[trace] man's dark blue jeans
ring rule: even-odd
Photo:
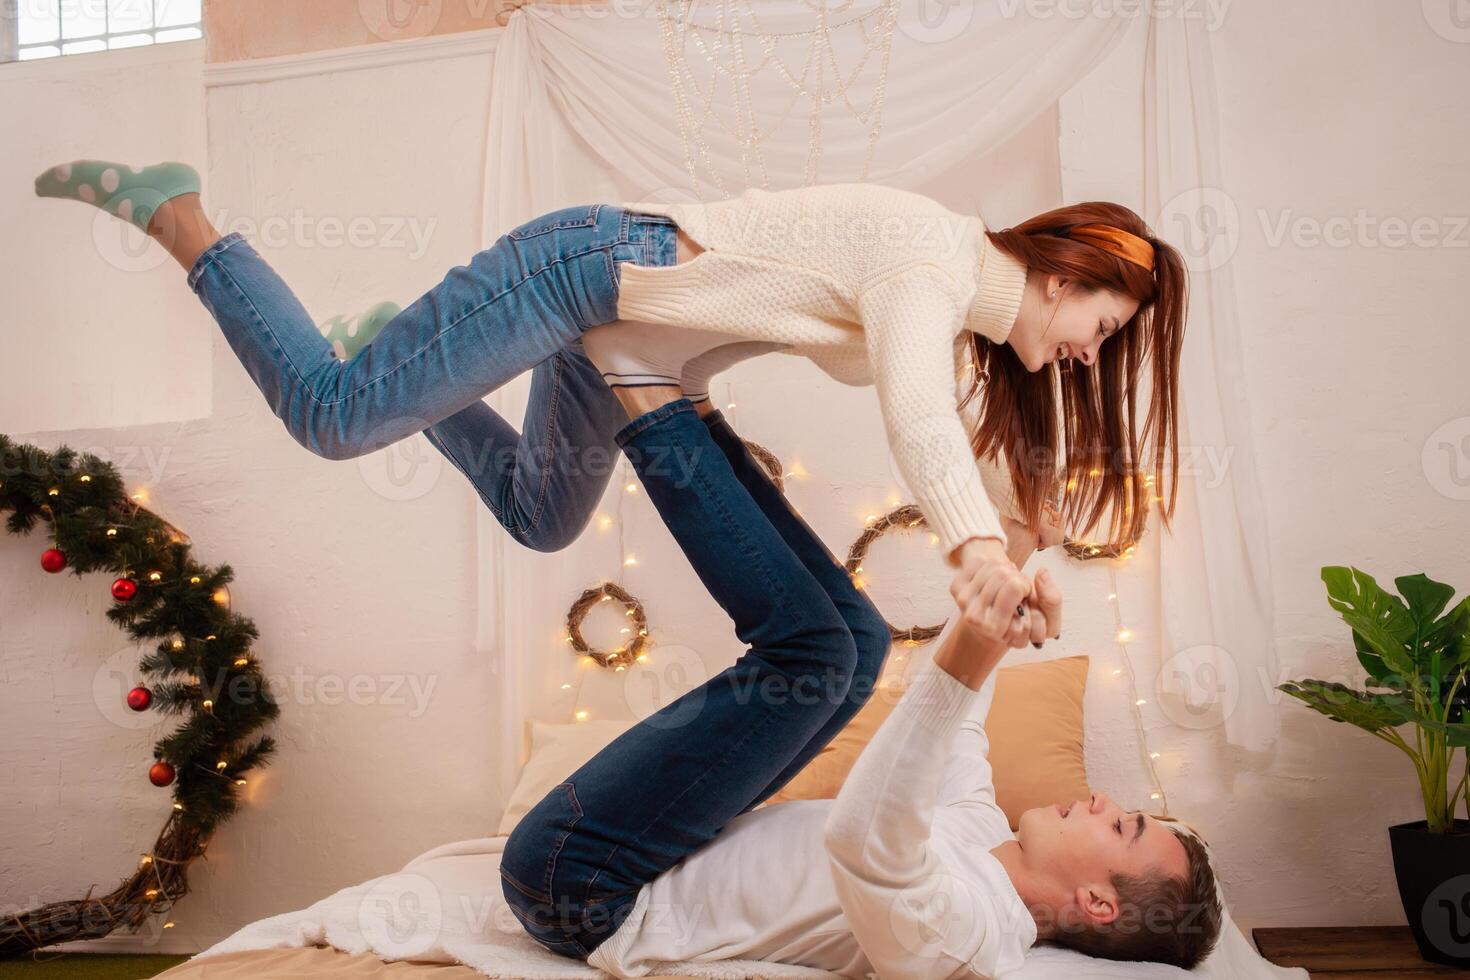
[[[501,866],[503,893],[531,937],[553,952],[583,960],[623,923],[642,886],[715,837],[729,821],[774,794],[832,739],[870,697],[890,646],[889,627],[842,566],[788,502],[718,411],[703,421],[685,398],[634,419],[616,435],[650,498],[710,594],[730,616],[747,651],[730,667],[629,729],[555,788],[522,819],[506,843]]]

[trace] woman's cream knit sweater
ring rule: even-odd
[[[1017,318],[1026,281],[1026,266],[988,242],[980,218],[954,213],[927,196],[874,184],[844,183],[776,191],[751,189],[734,198],[705,203],[623,202],[628,211],[668,216],[705,250],[689,262],[672,266],[620,265],[618,318],[686,326],[790,345],[787,352],[805,356],[843,384],[876,386],[892,455],[908,487],[947,554],[970,537],[1005,537],[957,409],[967,329],[1004,344]]]

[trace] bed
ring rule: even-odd
[[[500,895],[498,868],[506,837],[496,836],[441,845],[411,860],[403,869],[341,890],[303,909],[253,922],[188,961],[158,975],[169,980],[232,980],[237,977],[308,978],[315,980],[352,980],[386,978],[409,980],[476,980],[481,977],[568,980],[608,977],[604,972],[543,950],[523,932]],[[1017,980],[1170,980],[1206,977],[1215,980],[1307,980],[1306,970],[1278,968],[1261,958],[1228,916],[1219,947],[1200,967],[1188,972],[1157,964],[1111,962],[1048,946],[1034,947],[1023,969],[1008,976]],[[666,977],[803,979],[831,978],[829,973],[790,965],[745,961],[669,964],[654,975]]]
[[[571,980],[608,977],[600,970],[546,951],[527,936],[502,899],[499,874],[500,855],[514,825],[549,789],[634,722],[630,720],[566,724],[531,722],[528,754],[496,835],[440,845],[414,858],[400,870],[343,889],[308,906],[251,923],[159,977],[169,980],[228,980],[261,977],[324,980],[473,980],[478,977]],[[985,723],[998,799],[1013,823],[1027,807],[1078,798],[1088,792],[1083,757],[1082,705],[1089,663],[1087,657],[1070,657],[1000,668]],[[1118,963],[1044,945],[1034,947],[1021,970],[1008,975],[1008,980],[1284,980],[1307,980],[1306,970],[1276,967],[1260,956],[1230,918],[1223,892],[1220,903],[1227,910],[1220,942],[1209,958],[1192,972],[1152,963]],[[768,803],[835,796],[848,770],[901,694],[902,685],[880,691],[798,776]],[[829,978],[826,972],[785,964],[730,960],[665,964],[656,976],[714,978]]]

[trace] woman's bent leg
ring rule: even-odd
[[[855,584],[847,571],[774,484],[765,468],[750,454],[742,439],[717,409],[702,417],[714,440],[731,465],[733,472],[787,545],[824,589],[854,638],[857,656],[852,684],[825,724],[748,805],[747,810],[754,808],[786,784],[841,731],[873,694],[893,641],[887,622],[871,601]]]
[[[620,458],[614,437],[629,419],[579,344],[573,344],[534,367],[522,431],[518,431],[481,400],[424,430],[430,442],[468,478],[487,507],[518,542],[541,552],[557,551],[569,545],[586,526]]]
[[[629,729],[552,791],[522,819],[507,842],[501,867],[505,897],[529,933],[549,949],[583,959],[615,930],[629,912],[641,886],[714,838],[820,731],[850,685],[857,653],[849,629],[821,586],[782,539],[741,484],[689,402],[681,399],[637,419],[617,435],[650,497],[708,591],[734,620],[737,636],[750,647],[735,664]]]
[[[362,455],[444,420],[574,342],[588,327],[616,319],[618,262],[632,260],[644,264],[671,263],[675,228],[665,219],[655,222],[614,205],[593,204],[555,210],[511,230],[393,318],[370,344],[349,361],[339,360],[293,292],[239,232],[228,233],[203,251],[188,273],[188,284],[214,316],[245,369],[295,440],[319,455],[336,460]]]

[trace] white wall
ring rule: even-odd
[[[256,918],[308,904],[335,889],[394,869],[432,845],[492,831],[501,806],[490,777],[499,751],[491,736],[497,662],[474,647],[477,588],[473,495],[452,470],[415,469],[413,456],[439,458],[421,437],[355,462],[329,462],[304,451],[285,434],[172,260],[122,281],[89,247],[90,211],[72,202],[30,201],[32,174],[48,163],[81,155],[190,160],[205,171],[205,206],[221,228],[285,218],[286,238],[258,246],[319,321],[387,298],[407,303],[475,251],[488,65],[484,55],[208,90],[209,146],[168,129],[123,140],[98,135],[153,106],[202,104],[198,45],[191,78],[166,93],[148,91],[148,74],[115,73],[107,105],[73,115],[71,92],[35,108],[19,143],[36,166],[6,163],[5,209],[46,245],[25,260],[42,273],[7,283],[6,294],[35,312],[6,326],[3,429],[21,441],[88,448],[119,463],[132,486],[148,486],[153,507],[190,533],[200,560],[233,565],[233,602],[261,631],[256,650],[283,704],[275,764],[252,779],[248,805],[217,834],[166,934],[156,919],[133,944],[162,949],[197,950]],[[135,680],[137,654],[102,614],[111,602],[106,576],[45,575],[36,561],[45,541],[6,535],[0,542],[0,652],[8,698],[0,770],[0,850],[5,902],[19,908],[107,889],[132,868],[167,816],[169,795],[146,781],[152,742],[172,726],[132,727],[155,716],[118,712],[116,699]],[[187,406],[153,424],[77,427],[72,399],[84,381],[129,424],[150,386],[172,378],[213,392],[198,414]],[[127,362],[96,338],[68,334],[63,326],[94,303],[112,308],[109,329],[150,344],[164,331],[202,344],[203,357]],[[374,219],[372,245],[327,247],[332,225],[362,216]],[[422,255],[406,230],[391,238],[399,218],[430,232]],[[33,93],[21,65],[6,68],[17,92]],[[9,236],[6,261],[26,247]],[[16,102],[8,88],[0,99],[8,114]]]
[[[135,228],[82,203],[37,198],[32,180],[52,163],[78,158],[99,158],[151,163],[167,159],[198,161],[204,159],[205,109],[202,79],[202,40],[33,62],[0,64],[0,127],[6,151],[0,155],[0,224],[9,232],[0,239],[0,290],[7,299],[4,351],[0,356],[0,422],[9,430],[117,426],[207,417],[211,402],[210,338],[188,321],[198,302],[185,290],[158,294],[156,269],[168,257]]]
[[[117,307],[140,336],[156,336],[165,304],[176,303],[168,328],[211,339],[209,416],[186,410],[116,429],[76,415],[45,372],[7,368],[1,426],[28,442],[139,448],[129,472],[151,486],[157,508],[191,533],[202,558],[236,568],[236,604],[262,628],[261,657],[281,674],[299,665],[313,677],[368,678],[372,704],[341,704],[286,691],[277,764],[260,777],[250,805],[217,835],[167,946],[197,949],[251,919],[307,904],[334,889],[388,871],[435,843],[491,832],[503,798],[494,775],[503,753],[492,708],[508,675],[531,716],[567,719],[576,703],[603,717],[645,704],[648,676],[579,670],[547,614],[544,649],[476,650],[475,496],[422,440],[351,464],[317,460],[290,442],[173,266],[117,281],[91,252],[69,268],[102,298],[138,291]],[[1434,34],[1416,9],[1310,0],[1288,8],[1234,5],[1215,34],[1229,191],[1247,220],[1235,261],[1251,406],[1269,508],[1282,676],[1356,675],[1344,630],[1323,601],[1318,567],[1351,561],[1385,577],[1420,569],[1467,589],[1465,484],[1447,451],[1420,452],[1466,428],[1463,332],[1454,321],[1463,250],[1272,245],[1257,215],[1450,217],[1465,212],[1459,179],[1470,157],[1455,102],[1467,49]],[[1279,749],[1251,758],[1224,747],[1216,722],[1156,695],[1150,644],[1159,588],[1147,546],[1115,577],[1097,564],[1061,567],[1068,598],[1067,638],[1044,655],[1092,654],[1087,746],[1093,781],[1129,806],[1151,807],[1141,753],[1153,749],[1171,808],[1214,840],[1237,917],[1249,925],[1401,922],[1384,827],[1415,816],[1415,784],[1407,764],[1385,745],[1284,702]],[[308,234],[263,251],[319,320],[388,297],[405,304],[475,250],[489,62],[470,56],[209,90],[206,206],[258,220],[302,210],[306,228],[359,215],[435,222],[423,256],[393,246],[322,248]],[[123,644],[105,620],[106,582],[39,573],[40,541],[9,538],[0,547],[0,655],[15,705],[5,724],[3,831],[8,903],[68,897],[120,875],[153,834],[165,796],[143,777],[154,732],[125,729],[93,701],[94,674]],[[729,375],[736,427],[809,475],[790,483],[790,497],[836,553],[844,554],[866,514],[883,512],[895,494],[872,390],[841,388],[791,358],[770,358]],[[1141,32],[1060,107],[1064,138],[1115,139],[1118,151],[1084,173],[1059,171],[1053,117],[1043,118],[993,158],[947,175],[929,190],[958,209],[980,204],[992,223],[1007,224],[1066,199],[1107,197],[1137,206]],[[735,655],[727,619],[700,588],[644,497],[620,498],[626,547],[640,559],[622,578],[647,604],[656,639],[649,671],[666,686],[694,682]],[[944,578],[919,542],[881,541],[868,563],[875,596],[894,621],[931,622],[945,616]],[[563,611],[583,584],[617,574],[615,528],[547,561],[548,606]],[[84,208],[28,210],[30,163],[0,201],[29,228],[47,222],[55,250],[89,239]],[[60,336],[36,331],[81,297],[28,275],[15,292],[47,316],[23,319],[27,357],[59,359]],[[95,154],[88,130],[32,121],[19,130],[36,161]],[[1114,642],[1114,590],[1122,620],[1136,631],[1133,685]],[[93,378],[123,412],[143,397],[139,386]],[[424,453],[413,491],[394,490],[412,451]],[[387,686],[403,681],[429,696],[393,704]],[[1145,696],[1143,744],[1133,717],[1133,698]],[[70,358],[92,365],[94,349],[82,345]]]

